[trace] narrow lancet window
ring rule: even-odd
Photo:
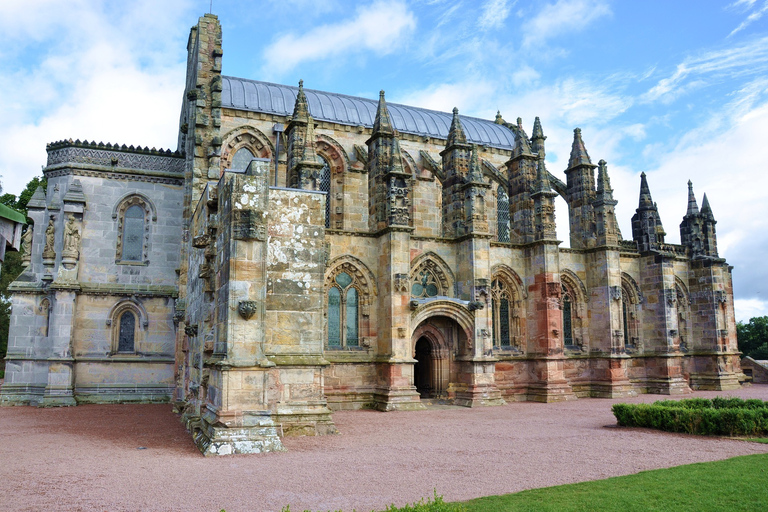
[[[328,293],[328,345],[332,347],[337,347],[341,346],[341,297],[339,289],[333,286]]]
[[[118,352],[126,353],[135,351],[135,330],[136,318],[133,313],[129,311],[125,311],[120,317],[118,345]]]
[[[509,214],[509,200],[506,192],[503,186],[499,185],[497,192],[497,240],[500,242],[510,242],[510,238],[509,233],[510,229]]]

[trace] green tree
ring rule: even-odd
[[[10,316],[11,310],[10,295],[8,291],[9,284],[14,281],[23,270],[21,263],[22,251],[7,251],[0,272],[0,363],[6,354],[9,331]],[[44,191],[47,185],[47,179],[42,177],[34,177],[17,197],[13,194],[8,193],[0,195],[0,203],[15,209],[26,215],[28,203],[38,186],[42,186]],[[1,371],[3,365],[0,364]]]
[[[757,360],[764,360],[768,359],[768,316],[750,318],[749,323],[737,322],[737,331],[738,347],[744,356],[749,356]]]

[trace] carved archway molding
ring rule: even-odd
[[[467,341],[470,345],[474,337],[474,317],[467,307],[455,301],[443,299],[431,300],[420,305],[411,313],[411,323],[412,329],[411,336],[412,340],[414,335],[419,326],[431,317],[442,316],[455,320],[466,336]]]
[[[442,258],[432,251],[428,251],[416,257],[411,263],[410,278],[410,283],[414,280],[421,269],[426,268],[432,272],[438,280],[441,288],[438,295],[453,296],[455,292],[454,288],[455,278],[450,268]]]
[[[527,290],[522,280],[516,272],[509,266],[502,264],[497,264],[492,267],[491,272],[492,280],[500,277],[505,281],[512,285],[516,288],[515,292],[518,298],[523,299],[527,299]]]
[[[580,278],[574,272],[569,269],[561,269],[560,274],[561,283],[571,290],[576,296],[575,298],[579,304],[585,304],[589,302],[589,296],[586,288]]]
[[[355,257],[350,255],[343,255],[335,258],[329,262],[325,274],[325,289],[326,293],[333,284],[333,281],[340,271],[346,271],[351,274],[359,283],[366,288],[365,292],[372,296],[377,296],[376,281],[374,275],[362,261]]]
[[[331,167],[331,171],[332,175],[345,172],[351,167],[348,155],[342,146],[333,138],[323,134],[319,134],[316,139],[316,150],[323,155],[329,163]]]
[[[250,150],[254,157],[271,159],[275,152],[273,144],[266,135],[257,128],[249,125],[245,125],[234,129],[224,135],[223,140],[221,158],[221,171],[231,168],[232,159],[237,150],[244,147]]]

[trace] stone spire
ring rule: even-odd
[[[549,174],[546,168],[545,164],[543,160],[539,160],[537,167],[537,176],[535,193],[544,193],[542,192],[552,193],[553,196],[558,194],[552,191],[551,186],[549,179]]]
[[[376,116],[373,126],[373,133],[388,134],[394,134],[394,132],[385,98],[385,93],[382,89],[380,93]]]
[[[446,147],[449,147],[456,144],[466,144],[467,142],[466,136],[463,127],[459,118],[459,109],[454,106],[452,122],[449,131]]]
[[[574,131],[574,137],[569,162],[569,168],[573,168],[582,165],[593,165],[583,142],[581,135],[581,129],[577,127]]]
[[[312,117],[308,115],[308,119],[306,133],[304,141],[301,162],[304,163],[316,163],[317,161],[314,125],[314,121]]]
[[[643,171],[641,174],[641,184],[639,200],[639,205],[638,209],[656,209],[655,204],[652,199],[646,177],[646,175]]]
[[[403,165],[403,158],[399,143],[399,139],[396,135],[392,140],[392,155],[391,160],[390,173],[406,174],[405,169]]]
[[[610,183],[607,167],[607,163],[601,159],[598,163],[597,197],[607,200],[613,200],[612,191],[613,193]]]
[[[469,171],[467,177],[467,182],[472,183],[484,183],[482,175],[482,171],[479,163],[479,159],[478,155],[479,151],[477,146],[473,144],[470,155]]]
[[[632,218],[632,224],[633,238],[637,245],[638,249],[641,253],[659,249],[659,245],[664,243],[665,233],[655,204],[652,199],[644,171],[641,175],[641,187],[639,204],[635,214]]]
[[[303,84],[303,80],[299,80],[299,86],[294,108],[292,119],[298,121],[307,121],[309,117],[309,111],[307,98],[304,92]]]
[[[699,211],[696,199],[693,190],[693,185],[691,179],[688,182],[688,197],[687,216],[698,215]]]
[[[546,155],[545,152],[545,141],[547,137],[543,134],[543,130],[538,115],[535,119],[532,135],[531,142],[531,147],[532,151],[536,153],[540,160],[544,160]]]
[[[714,221],[714,216],[709,203],[706,192],[703,197],[701,211],[700,213],[702,218],[707,220]]]
[[[497,124],[503,125],[506,123],[502,116],[499,109],[498,111],[497,109],[497,113],[495,117],[495,121],[493,121]]]
[[[519,129],[517,133],[516,145],[513,153],[513,157],[520,155],[528,155],[532,156],[533,154],[528,138],[521,126],[518,124]],[[521,119],[519,117],[517,122],[521,123]]]

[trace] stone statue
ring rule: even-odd
[[[64,252],[71,253],[76,259],[79,252],[79,247],[81,236],[79,230],[75,224],[75,219],[73,215],[70,215],[65,228],[64,239]]]
[[[22,265],[27,266],[31,261],[31,254],[33,235],[33,225],[29,225],[21,240],[22,260]]]
[[[43,252],[43,258],[50,259],[55,258],[54,242],[55,238],[55,232],[54,217],[52,214],[49,219],[48,225],[45,231],[45,244]]]

